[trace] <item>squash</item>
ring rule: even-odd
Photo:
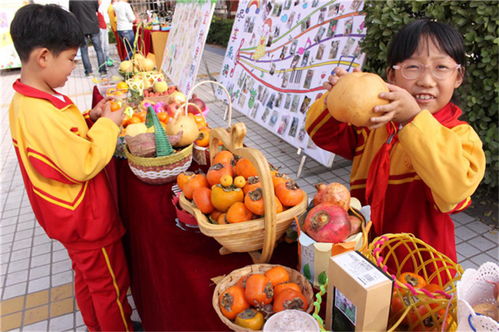
[[[170,120],[166,125],[166,131],[168,135],[172,136],[177,135],[182,130],[182,136],[177,143],[172,145],[176,147],[181,146],[186,146],[191,144],[198,138],[199,134],[199,130],[195,121],[191,117],[184,115],[180,114],[175,117],[170,119]]]
[[[373,112],[373,108],[378,105],[388,104],[388,100],[382,99],[378,97],[380,93],[389,91],[388,87],[381,77],[373,73],[359,72],[354,72],[342,76],[327,95],[326,100],[328,110],[336,120],[352,124],[358,127],[366,127],[370,125],[370,118],[378,115]]]

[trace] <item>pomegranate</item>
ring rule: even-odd
[[[350,206],[350,193],[348,189],[343,185],[336,182],[328,184],[320,183],[316,185],[317,192],[313,200],[315,206],[325,202],[332,203],[341,207],[346,211],[348,211]]]
[[[347,212],[341,207],[332,203],[326,202],[327,203],[322,203],[312,208],[308,213],[304,222],[303,227],[304,231],[313,239],[316,241],[321,242],[335,243],[342,242],[350,235],[351,230],[351,226]]]

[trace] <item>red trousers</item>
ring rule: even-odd
[[[73,264],[73,269],[75,273],[75,296],[85,324],[90,331],[134,331],[130,317],[132,311],[127,299],[127,293],[130,282],[121,240],[102,248],[93,250],[81,250],[67,249]]]

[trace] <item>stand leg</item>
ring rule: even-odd
[[[299,164],[296,176],[297,179],[300,178],[303,168],[304,164],[306,160],[306,155],[302,155],[302,157]]]

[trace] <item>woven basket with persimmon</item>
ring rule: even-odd
[[[456,282],[461,278],[463,271],[461,266],[423,241],[408,233],[401,233],[397,234],[385,234],[376,238],[370,243],[367,253],[368,258],[384,271],[394,278],[394,287],[391,306],[388,331],[401,330],[417,331],[421,330],[430,331],[454,331],[457,326],[457,319]]]

